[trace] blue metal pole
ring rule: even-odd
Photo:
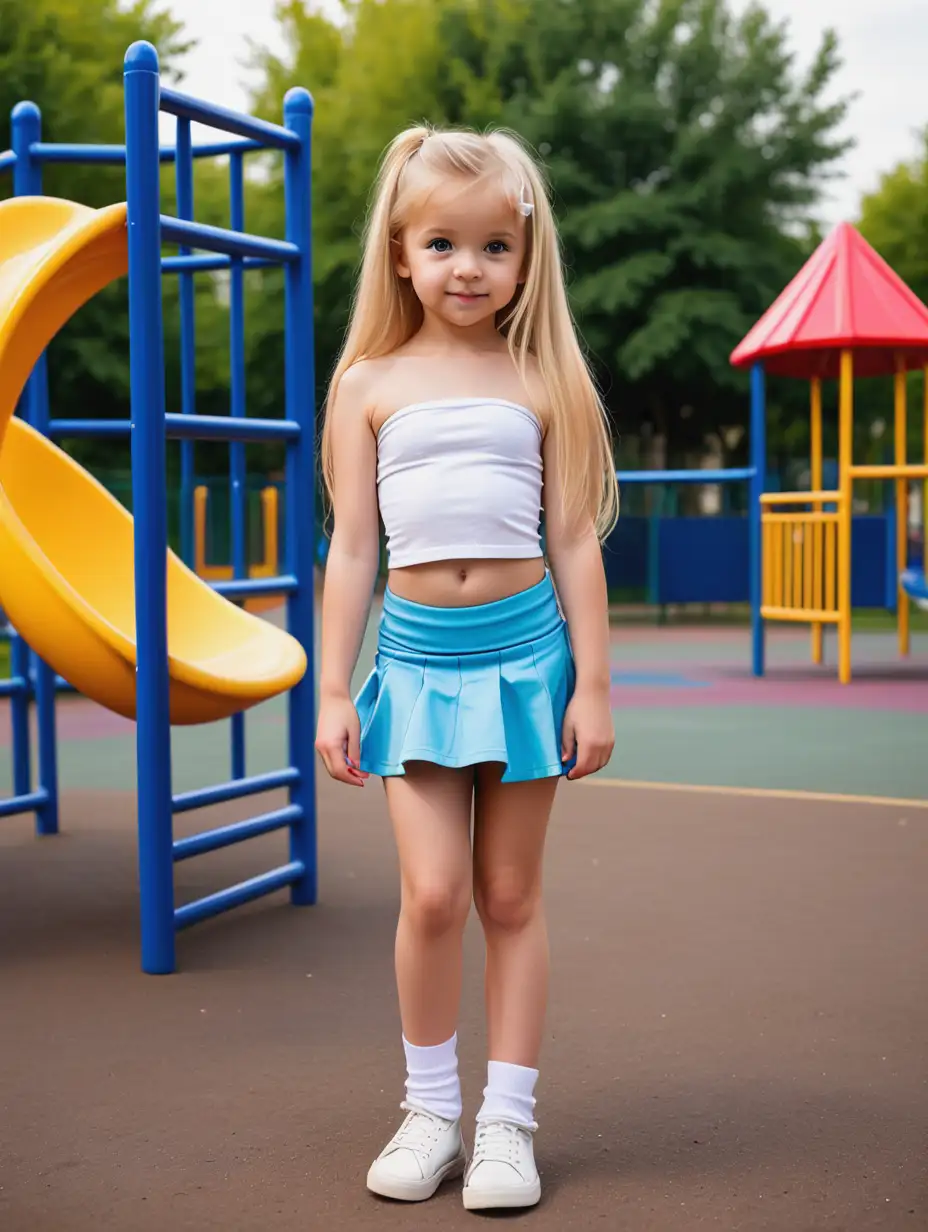
[[[17,155],[13,178],[14,196],[37,196],[43,193],[41,163],[33,156],[32,147],[41,140],[41,115],[37,106],[30,102],[21,102],[13,110],[11,116],[11,132],[14,151]],[[47,362],[44,353],[35,365],[26,390],[27,415],[31,424],[40,431],[47,432],[48,412]]]
[[[180,271],[179,280],[181,391],[181,414],[194,415],[196,407],[195,334],[195,291],[193,270],[188,269]],[[177,122],[176,145],[176,192],[178,217],[186,221],[194,221],[193,162],[190,123],[189,119],[181,118]],[[190,568],[194,562],[193,526],[193,497],[195,462],[195,444],[193,440],[182,440],[181,447],[180,524],[181,557]],[[180,245],[180,256],[192,255],[189,246]]]
[[[24,101],[17,104],[11,111],[11,148],[17,157],[13,170],[14,196],[41,195],[42,191],[41,167],[32,155],[32,147],[41,140],[41,114],[39,108],[32,102]]]
[[[24,796],[31,791],[31,746],[29,723],[29,688],[14,692],[10,695],[11,714],[13,774],[13,792],[15,796]],[[30,651],[28,646],[19,635],[13,632],[10,641],[11,676],[14,680],[21,679],[28,683]]]
[[[36,831],[42,835],[56,834],[59,828],[55,698],[55,674],[38,656],[34,656],[35,670],[39,764],[39,787],[45,790],[44,802],[36,809]],[[11,116],[12,147],[17,156],[14,172],[14,195],[19,196],[38,196],[43,192],[41,164],[33,155],[33,148],[41,139],[41,113],[32,102],[21,102],[13,110]],[[24,416],[33,427],[47,435],[50,422],[46,357],[44,353],[36,363],[26,388],[23,408]],[[17,757],[15,746],[18,728],[28,730],[29,697],[13,698],[14,765]],[[28,765],[28,737],[25,757]],[[21,705],[25,713],[16,714]],[[18,774],[24,774],[22,764]]]
[[[125,145],[115,144],[75,143],[51,143],[41,142],[35,152],[41,163],[79,163],[85,165],[124,165],[126,157]],[[213,158],[225,156],[238,149],[245,152],[265,149],[263,143],[251,140],[236,139],[207,142],[194,146],[193,158]],[[173,163],[177,155],[176,145],[162,147],[159,152],[160,163]],[[190,117],[182,117],[190,123]]]
[[[29,154],[30,147],[41,138],[41,121],[39,109],[30,103],[20,103],[12,110],[11,123],[13,149],[17,156],[13,171],[13,183],[14,195],[31,195],[34,184],[38,183],[37,191],[41,192],[41,168],[34,164]],[[13,759],[13,791],[16,796],[26,795],[31,789],[31,745],[29,721],[30,695],[28,691],[11,694],[12,755]],[[30,649],[14,630],[10,638],[11,656],[11,677],[30,681]],[[29,419],[30,392],[28,388],[19,412]]]
[[[244,304],[244,273],[241,258],[232,257],[230,272],[230,412],[233,418],[245,419],[246,414],[246,382]],[[232,561],[235,578],[247,576],[246,545],[246,486],[247,482],[245,444],[234,440],[230,445],[230,518],[232,530]],[[244,231],[244,186],[243,159],[240,154],[233,154],[230,159],[230,217],[232,230]]]
[[[313,101],[306,89],[292,88],[284,101],[284,126],[299,136],[299,149],[285,154],[286,238],[299,246],[299,259],[285,268],[285,357],[286,416],[300,423],[300,437],[287,448],[286,543],[287,570],[298,578],[298,589],[288,598],[288,627],[303,645],[308,657],[308,672],[289,693],[289,760],[301,777],[290,793],[291,802],[301,805],[302,818],[290,828],[290,859],[301,862],[306,872],[292,885],[291,900],[297,906],[316,902],[318,883],[314,735],[314,667],[315,411],[311,195],[311,140]]]
[[[885,562],[884,575],[884,587],[885,593],[884,608],[895,615],[898,605],[898,579],[896,565],[896,531],[897,515],[895,502],[886,502],[886,511],[883,515],[885,532],[884,541]],[[852,536],[853,534],[853,519],[852,521]]]
[[[166,87],[161,90],[160,108],[163,112],[192,120],[259,143],[263,146],[296,152],[299,147],[298,137],[278,125],[272,124],[252,116],[223,107]]]
[[[761,557],[761,497],[764,491],[766,468],[766,426],[765,377],[763,365],[757,362],[751,370],[750,448],[753,473],[750,482],[749,539],[750,596],[752,632],[752,669],[755,676],[762,677],[765,671],[765,628],[761,613],[762,562]]]
[[[186,222],[164,214],[161,220],[163,240],[168,243],[187,244],[212,252],[245,257],[261,258],[280,263],[290,263],[298,260],[300,250],[294,244],[272,238],[241,233],[207,224]]]
[[[231,717],[230,724],[230,757],[231,777],[234,781],[246,778],[246,746],[245,717],[244,712],[238,712]]]
[[[37,827],[40,834],[46,835],[59,833],[59,807],[56,722],[57,675],[52,668],[35,655],[35,688],[38,736],[39,787],[46,793],[46,801],[37,811]]]
[[[246,417],[246,368],[244,312],[244,273],[242,258],[232,257],[230,267],[230,410],[232,417],[242,419]],[[247,472],[245,443],[240,441],[230,443],[230,512],[233,576],[237,579],[247,578],[246,539],[246,500]],[[242,153],[233,153],[230,158],[230,225],[232,230],[245,231],[244,202],[244,161]],[[245,778],[245,714],[241,712],[231,718],[231,772],[233,780]]]
[[[126,140],[132,454],[137,665],[137,792],[142,964],[145,973],[169,973],[175,969],[171,761],[166,606],[166,454],[161,270],[160,191],[158,150],[159,64],[155,47],[139,40],[127,50],[124,69]]]

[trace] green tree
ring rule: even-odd
[[[122,143],[124,139],[122,64],[126,48],[137,38],[146,38],[157,46],[169,81],[176,57],[185,49],[177,22],[156,7],[153,0],[138,0],[128,6],[113,0],[0,0],[0,115],[7,115],[17,102],[30,99],[41,108],[44,141]],[[100,418],[128,414],[128,325],[125,282],[107,289],[83,309],[52,343],[49,368],[52,414],[63,417],[92,413]],[[125,198],[125,173],[120,167],[49,164],[43,170],[43,188],[48,194],[62,196],[96,207]],[[106,461],[113,457],[114,446],[84,441],[73,448],[82,458]],[[12,194],[11,176],[0,179],[0,197]]]
[[[146,39],[157,45],[168,81],[172,78],[174,60],[188,48],[180,38],[181,25],[164,12],[156,11],[156,0],[138,0],[126,6],[117,0],[0,0],[0,116],[8,116],[15,103],[28,98],[42,109],[43,140],[51,142],[97,142],[118,143],[124,141],[123,60],[126,49],[135,39]],[[57,164],[44,168],[44,187],[51,195],[66,195],[96,207],[118,199],[125,175],[118,167]]]
[[[878,188],[862,198],[859,230],[896,272],[924,302],[928,304],[928,126],[919,135],[919,150],[914,158],[900,163],[881,177]]]
[[[882,176],[877,190],[863,197],[859,227],[861,233],[923,302],[928,304],[928,131],[926,127],[919,136],[918,151],[912,159],[900,163]],[[889,381],[863,383],[859,388],[855,418],[869,438],[867,458],[892,460],[892,395]],[[910,459],[923,457],[923,416],[915,410],[923,405],[924,375],[914,373],[909,376],[909,415],[908,450]],[[873,436],[882,423],[887,426],[879,436]]]

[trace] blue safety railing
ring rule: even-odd
[[[45,357],[36,366],[25,390],[21,414],[48,436],[131,437],[137,629],[137,771],[142,969],[149,974],[175,970],[177,930],[264,894],[289,886],[293,904],[312,904],[318,895],[313,725],[314,391],[311,238],[311,95],[296,88],[286,94],[282,127],[162,87],[157,52],[148,42],[130,46],[124,64],[126,145],[42,143],[40,113],[32,103],[19,104],[12,113],[12,150],[0,155],[0,171],[12,169],[15,195],[41,195],[43,162],[125,164],[128,230],[131,421],[52,420],[49,411]],[[167,542],[165,441],[168,437],[181,440],[182,555],[192,556],[193,443],[197,438],[229,441],[233,579],[214,588],[235,601],[270,593],[286,595],[289,631],[308,649],[309,671],[289,693],[288,766],[274,773],[247,776],[244,713],[231,718],[231,781],[174,795],[171,776],[165,558]],[[49,835],[59,828],[55,720],[56,676],[11,634],[11,678],[0,686],[12,705],[14,795],[0,804],[0,816],[36,810],[38,831]],[[270,265],[285,266],[285,417],[281,420],[248,420],[245,400],[244,271]],[[285,443],[286,557],[280,577],[247,578],[245,443],[273,440]],[[218,269],[230,270],[230,415],[196,415],[193,273]],[[285,827],[289,832],[289,857],[281,867],[181,907],[174,906],[174,863]],[[245,228],[244,155],[270,148],[284,153],[285,240],[248,234]],[[280,789],[287,789],[290,802],[277,810],[174,841],[173,814]],[[230,166],[230,228],[208,226],[194,221],[193,159],[228,155]],[[181,352],[181,413],[165,413],[162,273],[176,273],[180,280]],[[161,214],[159,168],[165,162],[176,162],[177,215]],[[38,787],[32,790],[28,707],[36,699],[39,753]],[[204,123],[236,138],[193,146],[190,123]],[[157,139],[161,110],[177,117],[176,146],[162,147]],[[177,244],[178,255],[162,256],[163,243]]]
[[[766,431],[765,374],[762,364],[755,364],[751,371],[750,448],[750,466],[741,468],[617,471],[618,485],[723,484],[747,482],[750,488],[748,511],[749,568],[749,589],[752,631],[752,673],[762,677],[765,669],[765,633],[761,610],[761,497],[763,493],[766,469]],[[655,563],[658,553],[659,520],[651,518],[648,549],[650,562],[648,572],[651,588],[657,587],[659,573]],[[648,600],[656,604],[657,596],[652,593]]]

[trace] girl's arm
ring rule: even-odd
[[[567,778],[578,779],[599,770],[608,762],[615,744],[610,698],[610,648],[607,589],[601,549],[591,519],[568,519],[563,512],[552,440],[548,433],[545,446],[545,518],[547,555],[569,631],[576,668],[576,686],[564,720],[562,756],[566,762],[576,751],[576,763]]]
[[[327,558],[323,594],[319,709],[316,746],[332,778],[359,786],[368,777],[360,772],[360,727],[350,692],[351,679],[363,639],[379,565],[379,527],[376,482],[376,444],[366,406],[367,380],[361,367],[348,370],[342,377],[330,412],[334,482],[334,528]]]

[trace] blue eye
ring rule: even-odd
[[[508,245],[502,241],[491,241],[487,246],[488,251],[493,255],[500,255],[505,252],[509,251]]]
[[[450,251],[452,247],[451,243],[446,238],[438,237],[429,242],[427,247],[439,253],[445,253]]]

